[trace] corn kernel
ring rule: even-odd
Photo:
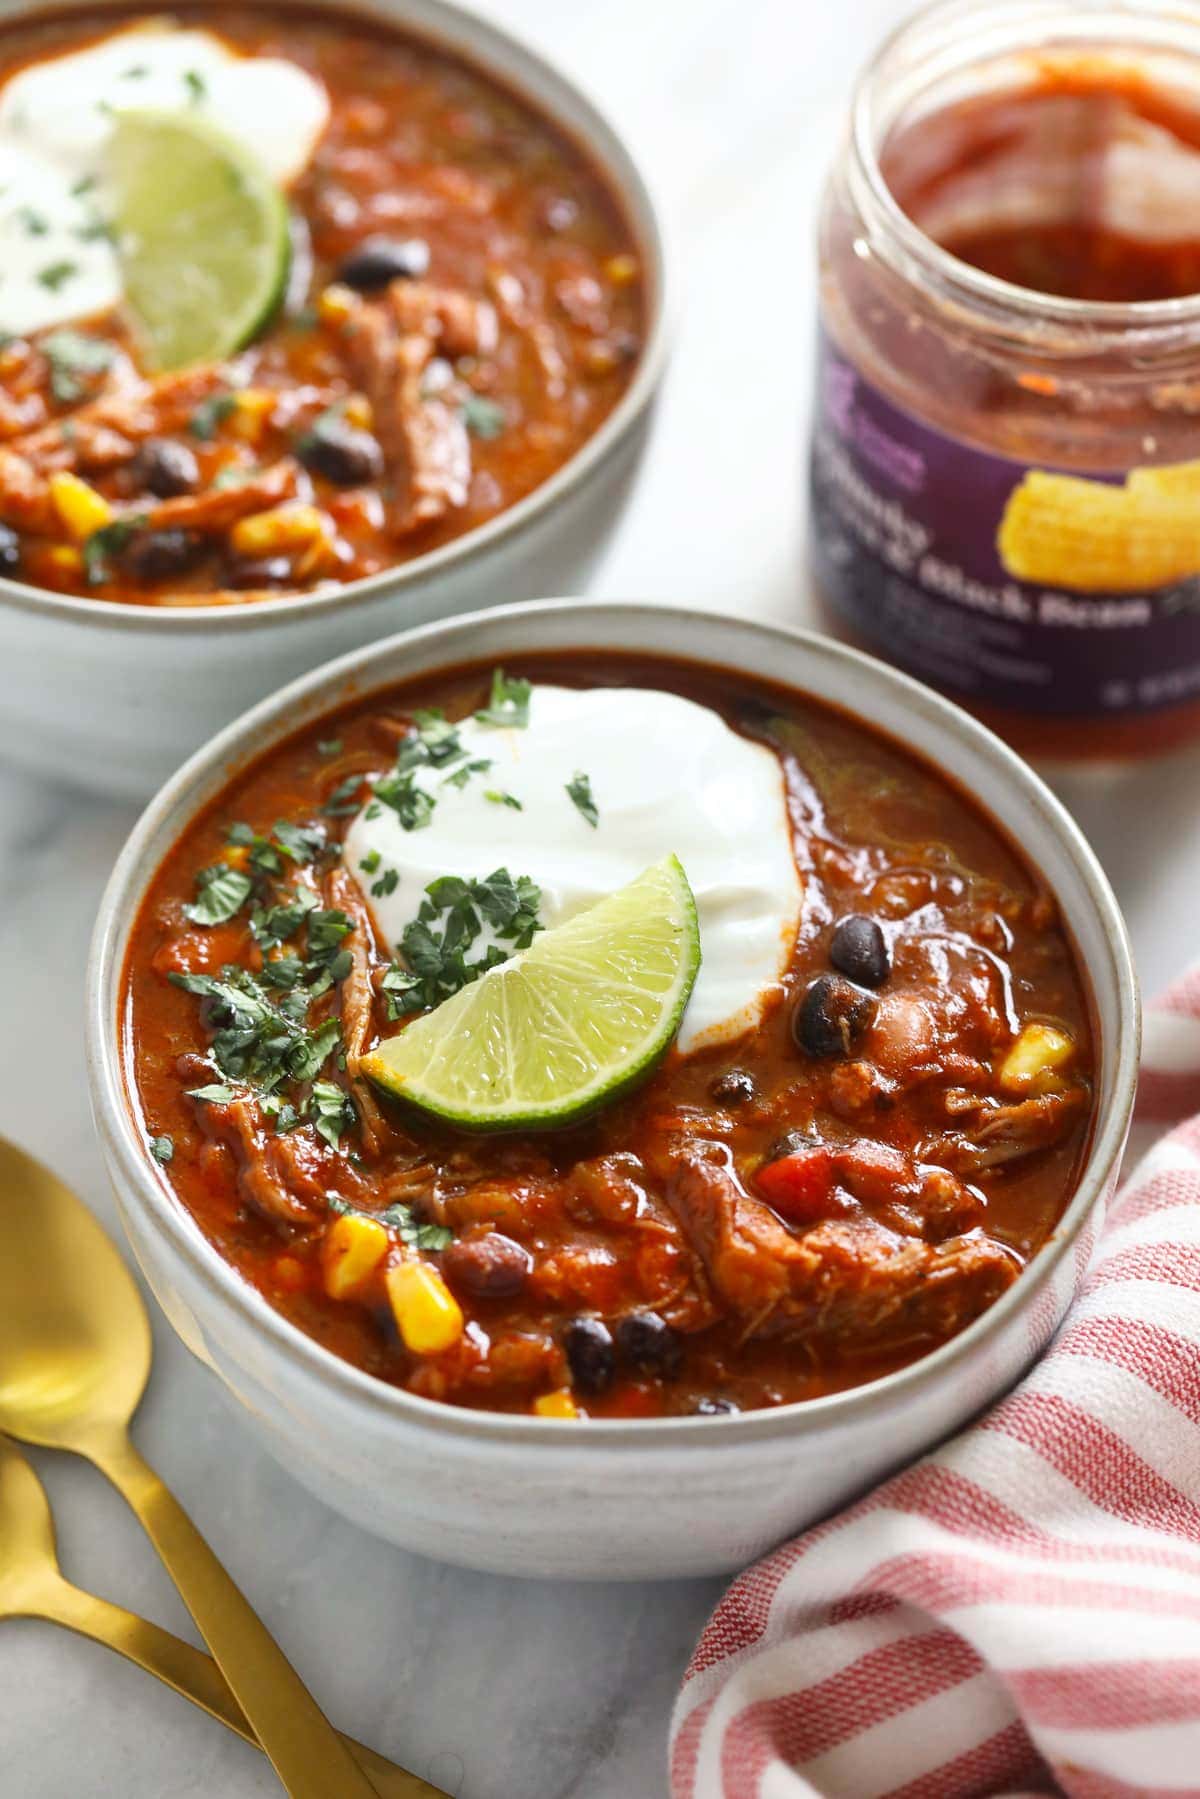
[[[335,283],[325,288],[318,298],[316,309],[320,320],[326,325],[339,326],[345,323],[357,310],[359,303],[356,293],[347,286]]]
[[[417,1354],[434,1355],[449,1349],[460,1340],[464,1329],[464,1319],[460,1308],[440,1274],[428,1264],[417,1260],[405,1259],[389,1265],[385,1277],[388,1295],[400,1334],[407,1348]]]
[[[1056,1071],[1067,1063],[1074,1054],[1076,1046],[1072,1038],[1064,1032],[1050,1025],[1035,1022],[1025,1026],[1007,1053],[999,1072],[999,1083],[1004,1092],[1025,1093],[1048,1090],[1058,1085]]]
[[[236,436],[246,442],[256,444],[261,440],[268,415],[274,410],[278,396],[270,389],[247,388],[236,393],[232,412],[229,421],[229,430]]]
[[[81,542],[113,521],[113,509],[107,500],[90,485],[71,472],[60,469],[49,477],[49,488],[52,501],[62,522],[72,537]]]
[[[628,286],[637,279],[640,265],[636,256],[626,252],[617,254],[607,259],[603,266],[603,272],[610,283],[616,286]]]
[[[65,577],[79,576],[83,571],[83,559],[80,552],[75,547],[64,545],[53,545],[45,551],[46,559],[54,570]]]
[[[349,396],[345,402],[342,411],[346,423],[356,428],[368,431],[372,429],[374,420],[373,409],[370,401],[364,394],[354,393]]]
[[[252,558],[263,557],[306,547],[314,541],[325,537],[331,532],[331,524],[326,514],[318,508],[302,503],[290,503],[242,518],[233,527],[229,538],[237,554]]]
[[[322,1243],[322,1267],[325,1290],[329,1297],[339,1300],[348,1298],[368,1280],[387,1253],[390,1239],[384,1226],[374,1219],[348,1212],[339,1216],[327,1230]]]
[[[534,1401],[533,1410],[538,1416],[551,1418],[566,1419],[578,1418],[580,1413],[569,1391],[564,1389],[540,1396]]]

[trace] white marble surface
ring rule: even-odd
[[[609,596],[681,597],[773,617],[804,617],[798,562],[801,419],[807,400],[813,290],[810,238],[814,200],[853,66],[900,8],[896,0],[605,0],[492,0],[490,10],[534,38],[593,89],[643,146],[674,215],[684,288],[678,348],[639,484],[592,587]],[[719,1589],[719,1583],[593,1587],[509,1582],[439,1567],[378,1544],[319,1507],[258,1451],[250,1427],[156,1317],[157,1365],[137,1434],[338,1723],[466,1799],[651,1799],[665,1791],[663,1750],[669,1706],[689,1649]],[[97,896],[134,813],[0,773],[0,1129],[53,1163],[115,1229],[89,1121],[81,1050],[82,972]],[[98,1649],[38,1623],[0,1625],[0,1798],[244,1799],[279,1791],[262,1760],[184,1703]],[[1104,858],[1128,913],[1147,987],[1160,985],[1200,944],[1199,756],[1122,777],[1073,780],[1064,790]],[[184,1632],[186,1615],[119,1500],[80,1464],[38,1455],[58,1520],[63,1564],[73,1578]]]

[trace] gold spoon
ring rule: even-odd
[[[113,1244],[81,1201],[48,1169],[0,1138],[0,1429],[21,1440],[82,1454],[115,1484],[146,1529],[291,1799],[379,1799],[375,1788],[360,1769],[274,1640],[183,1509],[131,1443],[127,1428],[145,1389],[151,1363],[149,1322],[137,1288]]]
[[[260,1745],[216,1664],[209,1656],[158,1626],[67,1581],[57,1563],[52,1516],[45,1491],[34,1469],[15,1446],[0,1437],[0,1617],[35,1617],[59,1624],[111,1649],[146,1670],[255,1746]],[[400,1768],[351,1738],[342,1741],[368,1773],[381,1799],[449,1799],[441,1790]]]

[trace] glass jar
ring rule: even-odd
[[[1026,752],[1050,757],[1139,756],[1200,738],[1200,293],[1200,18],[1151,1],[955,0],[923,11],[887,41],[861,77],[822,212],[819,363],[812,445],[809,562],[830,628],[949,693]]]

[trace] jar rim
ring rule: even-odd
[[[1056,50],[1163,51],[1194,60],[1200,82],[1200,11],[1189,20],[1168,0],[983,0],[934,0],[915,11],[885,38],[857,78],[850,107],[849,166],[851,189],[859,215],[871,233],[873,249],[902,276],[1010,336],[1045,335],[1056,328],[1089,340],[1136,336],[1146,349],[1200,323],[1200,293],[1148,301],[1095,301],[1045,293],[998,277],[967,263],[937,243],[902,209],[883,176],[878,152],[905,104],[930,93],[949,75],[984,67],[1001,56],[1035,51],[1043,69]],[[892,86],[903,77],[911,64],[910,92],[882,105]]]

